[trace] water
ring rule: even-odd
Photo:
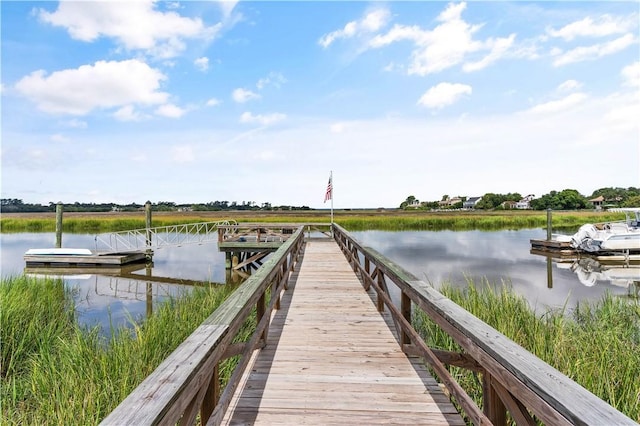
[[[237,280],[239,276],[228,277],[225,273],[225,254],[218,252],[216,244],[205,244],[159,249],[154,252],[152,267],[148,268],[141,264],[126,268],[126,273],[114,275],[73,274],[63,276],[67,286],[75,290],[76,307],[80,324],[87,326],[100,325],[106,334],[111,326],[130,326],[132,320],[138,320],[145,317],[160,303],[168,297],[178,296],[191,290],[192,286],[177,283],[188,280],[218,283],[224,283],[230,280]],[[15,276],[25,272],[24,252],[30,248],[42,248],[53,247],[55,242],[55,233],[19,233],[15,234],[0,234],[1,258],[1,276]],[[63,247],[95,249],[95,235],[65,234],[62,239]],[[38,270],[28,270],[40,276]],[[174,279],[176,283],[165,282]]]
[[[508,284],[519,294],[523,295],[537,311],[566,306],[571,309],[577,302],[599,300],[606,292],[623,297],[630,292],[629,282],[640,279],[640,270],[638,266],[594,272],[587,272],[570,263],[549,262],[546,257],[530,254],[530,239],[544,239],[547,231],[540,229],[526,229],[514,231],[418,231],[396,232],[372,231],[353,232],[354,237],[365,246],[371,247],[399,264],[419,278],[438,287],[445,281],[458,286],[466,285],[468,279]],[[192,286],[168,283],[166,278],[222,283],[239,281],[238,275],[229,276],[225,271],[225,257],[214,243],[160,249],[155,251],[152,268],[139,265],[138,269],[119,276],[97,275],[65,276],[65,283],[76,290],[75,297],[80,324],[89,326],[100,325],[106,333],[110,326],[130,325],[131,319],[137,320],[147,315],[163,300],[190,290]],[[54,246],[55,237],[54,233],[18,233],[14,234],[0,234],[2,276],[18,275],[25,271],[23,253],[30,248],[45,248]],[[71,248],[95,248],[94,235],[67,234],[63,236],[63,246]],[[597,271],[599,266],[589,265],[589,269]]]
[[[495,284],[508,284],[517,293],[525,297],[533,308],[539,312],[562,307],[572,308],[580,301],[599,301],[606,292],[623,297],[638,290],[632,282],[640,279],[640,265],[623,266],[596,272],[603,267],[594,260],[584,259],[578,264],[573,262],[561,263],[551,260],[545,256],[530,254],[530,239],[546,239],[546,229],[525,229],[506,231],[423,231],[395,232],[373,231],[353,232],[354,237],[365,247],[371,247],[402,266],[421,280],[431,283],[437,288],[445,282],[458,286],[466,285],[468,279],[480,284],[483,280]]]

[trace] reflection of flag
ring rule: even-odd
[[[330,176],[327,187],[324,202],[325,202],[328,200],[332,199],[332,177]]]

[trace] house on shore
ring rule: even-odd
[[[448,208],[454,206],[455,204],[463,202],[463,200],[459,197],[454,197],[452,198],[448,198],[444,200],[438,202],[439,207],[442,208]]]
[[[519,202],[508,200],[501,203],[501,207],[506,210],[516,209],[516,206],[518,203]]]
[[[516,203],[515,208],[518,209],[531,209],[530,203],[534,198],[535,200],[535,195],[531,194],[529,194]]]
[[[476,205],[482,200],[482,197],[470,197],[465,201],[463,203],[463,209],[475,209]]]

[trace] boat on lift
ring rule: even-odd
[[[580,227],[578,231],[571,238],[571,246],[576,249],[592,253],[609,252],[640,252],[640,208],[618,208],[609,210],[613,212],[624,212],[626,216],[626,220],[608,222],[595,224],[586,224]]]

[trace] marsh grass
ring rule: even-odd
[[[467,212],[463,211],[452,212],[370,211],[335,211],[335,222],[349,230],[355,231],[368,230],[387,230],[391,231],[414,230],[495,230],[546,227],[547,222],[546,211]],[[275,212],[249,213],[226,212],[222,214],[153,214],[153,227],[234,219],[240,222],[282,223],[329,222],[329,212],[311,211],[304,214],[298,213]],[[85,214],[65,217],[62,231],[72,233],[98,233],[140,229],[145,228],[145,219],[143,215],[117,214]],[[2,233],[17,232],[55,232],[55,216],[47,214],[46,218],[36,217],[20,217],[12,215],[4,215],[0,220],[0,229]],[[552,212],[552,222],[553,228],[576,227],[586,223],[590,223],[624,219],[624,214],[619,213],[584,211],[577,212]]]
[[[234,289],[229,286],[212,285],[194,290],[178,299],[170,299],[159,307],[152,317],[140,324],[134,322],[131,328],[122,328],[114,331],[106,339],[99,328],[81,329],[74,320],[72,296],[68,290],[64,290],[61,281],[17,277],[3,279],[0,285],[2,353],[2,372],[0,398],[2,405],[1,424],[15,425],[30,424],[96,424],[110,412],[183,341]],[[251,318],[245,325],[239,339],[245,339],[252,329]],[[229,373],[233,367],[233,361],[228,361],[222,372]]]
[[[495,328],[611,405],[634,420],[640,422],[640,301],[607,295],[600,301],[593,303],[583,303],[569,313],[564,310],[548,311],[540,315],[535,313],[526,300],[512,291],[508,285],[495,286],[485,282],[477,284],[470,281],[465,289],[445,285],[440,291],[454,302]],[[422,313],[415,313],[414,324],[430,346],[448,350],[461,350],[453,340]],[[482,396],[480,379],[474,374],[456,367],[451,367],[451,372],[480,407]]]

